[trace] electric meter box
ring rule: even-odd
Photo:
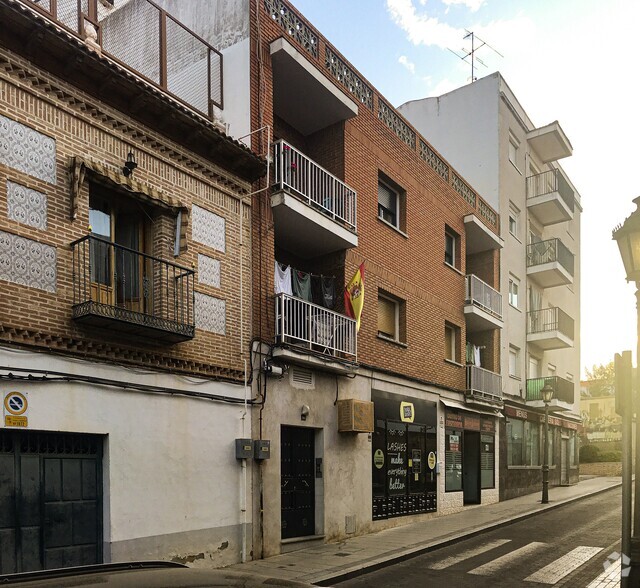
[[[252,439],[240,438],[235,440],[235,449],[236,459],[251,459],[253,456],[253,444]]]
[[[260,439],[258,440],[254,440],[254,459],[259,460],[270,459],[270,440],[264,440]]]

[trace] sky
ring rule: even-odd
[[[491,47],[482,47],[476,54],[486,66],[477,65],[478,79],[499,70],[536,127],[558,120],[573,146],[573,156],[559,161],[581,195],[583,211],[581,219],[581,364],[584,369],[612,361],[615,353],[629,349],[636,355],[637,335],[635,284],[627,284],[617,245],[611,238],[611,231],[636,209],[631,200],[640,195],[640,149],[636,148],[640,132],[640,79],[637,52],[640,47],[634,28],[640,20],[640,0],[291,0],[296,7],[395,107],[409,100],[440,95],[471,82],[471,67],[451,52],[462,55],[470,50],[470,41],[462,39],[469,30]]]

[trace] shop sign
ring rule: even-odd
[[[428,457],[427,463],[430,470],[434,470],[436,466],[436,454],[433,452],[429,452]]]
[[[377,469],[381,469],[384,465],[384,453],[381,449],[377,449],[374,453],[374,465]]]
[[[446,426],[452,428],[457,428],[462,429],[463,425],[462,414],[452,412],[447,410],[446,413]]]
[[[460,436],[459,435],[455,435],[451,434],[453,435],[449,435],[449,450],[454,452],[458,452],[460,450],[459,447]]]
[[[493,420],[493,419],[482,418],[481,421],[481,428],[482,432],[489,433],[495,433],[495,424]]]
[[[464,415],[464,429],[476,431],[480,431],[480,418],[475,416]]]
[[[402,401],[400,404],[400,417],[402,422],[407,422],[412,423],[414,422],[415,414],[414,407],[413,403]]]

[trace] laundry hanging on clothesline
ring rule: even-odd
[[[280,263],[275,261],[274,288],[275,294],[285,293],[316,304],[325,308],[333,310],[335,307],[337,299],[335,281],[335,276],[330,276],[318,275],[301,271],[289,266]]]
[[[276,260],[275,264],[274,285],[275,294],[285,293],[283,294],[293,295],[292,287],[291,268],[288,266],[282,266]]]

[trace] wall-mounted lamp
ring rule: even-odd
[[[303,405],[301,409],[301,419],[302,421],[306,421],[310,411],[310,409],[308,405]]]
[[[132,150],[128,152],[127,158],[122,169],[122,172],[125,177],[129,177],[137,167],[138,165],[134,157]]]

